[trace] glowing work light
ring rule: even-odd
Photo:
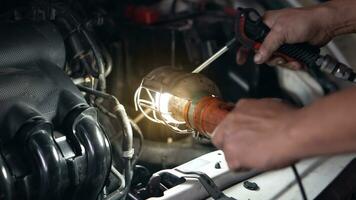
[[[166,125],[176,132],[183,134],[194,133],[198,132],[208,136],[215,128],[218,123],[222,120],[232,107],[231,105],[225,103],[219,99],[220,93],[216,85],[208,78],[200,74],[183,72],[183,71],[166,67],[162,67],[155,70],[145,76],[135,94],[135,103],[136,109],[142,112],[146,118],[154,122]]]

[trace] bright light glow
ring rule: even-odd
[[[186,126],[183,115],[184,115],[183,110],[185,106],[189,101],[185,99],[177,97],[168,93],[162,93],[143,87],[141,82],[140,87],[136,90],[134,98],[136,110],[141,112],[143,116],[144,116],[151,121],[157,123],[164,124],[170,128],[174,131],[181,134],[189,134],[194,133],[194,130]]]
[[[157,92],[155,99],[156,97],[156,105],[158,109],[166,123],[171,124],[169,123],[178,124],[183,124],[186,122],[179,121],[175,119],[172,117],[170,109],[169,110],[170,105],[170,101],[174,99],[174,98],[175,97],[168,93],[162,93],[164,94],[158,93]]]

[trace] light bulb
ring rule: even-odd
[[[188,102],[187,100],[174,96],[168,93],[157,93],[155,98],[156,104],[157,109],[158,108],[159,112],[166,123],[171,124],[185,124],[185,122],[183,116],[183,111],[184,107]]]

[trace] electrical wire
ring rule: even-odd
[[[119,179],[121,184],[120,185],[118,189],[116,190],[122,191],[125,187],[126,185],[124,176],[112,165],[111,168],[111,172]]]
[[[105,92],[106,88],[105,70],[105,66],[104,64],[102,55],[99,49],[98,48],[98,44],[97,46],[96,42],[91,36],[85,29],[83,29],[81,30],[84,36],[87,40],[91,48],[95,58],[96,58],[99,72],[98,80],[100,81],[99,87],[101,91]]]
[[[132,164],[133,168],[136,164],[138,160],[141,156],[143,152],[143,146],[144,136],[139,126],[135,123],[134,122],[134,121],[130,119],[130,123],[132,128],[135,130],[134,133],[137,133],[139,141],[139,145],[138,150],[135,157],[133,159]]]
[[[117,98],[112,95],[96,90],[79,85],[76,86],[82,91],[93,95],[99,97],[112,101],[115,105],[114,112],[118,119],[122,121],[123,128],[123,132],[125,136],[124,146],[124,150],[128,153],[130,153],[133,151],[132,144],[133,139],[132,129],[129,118],[128,117],[124,108],[120,103]]]
[[[295,164],[291,165],[292,170],[295,176],[295,178],[299,187],[301,195],[303,200],[308,200],[305,190],[304,185],[303,186],[302,180],[295,165],[293,165]]]
[[[102,47],[103,53],[105,60],[105,65],[106,63],[105,68],[105,77],[108,77],[112,71],[113,63],[112,57],[111,56],[108,50],[109,49],[107,49],[104,47]]]
[[[80,21],[77,16],[73,13],[71,9],[65,5],[59,5],[63,7],[58,7],[58,4],[57,7],[57,11],[61,13],[57,16],[57,18],[61,18],[65,21],[67,20],[73,23],[73,28],[71,31],[70,35],[75,32],[79,32],[83,35],[90,47],[95,59],[99,74],[98,73],[99,89],[100,91],[105,92],[106,90],[106,75],[108,75],[108,73],[106,73],[103,55],[96,40],[95,40],[93,36],[87,29]],[[106,60],[108,65],[110,66],[105,66],[111,71],[110,60]]]
[[[134,158],[133,159],[132,164],[133,168],[136,164],[138,160],[141,156],[143,152],[143,146],[144,136],[141,129],[140,128],[134,121],[135,120],[130,119],[130,122],[132,129],[135,131],[132,133],[136,133],[138,136],[139,144],[137,149],[138,149],[136,154]],[[95,104],[99,110],[105,114],[106,115],[114,119],[117,119],[116,115],[106,109],[103,105],[99,104]]]
[[[78,84],[78,89],[89,94],[108,100],[115,104],[114,112],[118,120],[121,120],[122,127],[124,136],[123,147],[123,159],[125,164],[124,173],[125,180],[126,186],[122,191],[116,191],[112,193],[105,198],[105,200],[110,200],[125,199],[129,191],[131,185],[133,174],[133,170],[132,161],[134,152],[133,145],[133,134],[131,125],[128,117],[124,108],[115,96],[96,90],[79,85]]]

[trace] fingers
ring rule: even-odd
[[[212,141],[215,146],[220,149],[224,149],[224,147],[225,137],[235,131],[237,127],[235,122],[237,113],[239,113],[239,108],[243,108],[248,106],[248,105],[257,101],[259,100],[248,99],[250,100],[244,99],[240,99],[233,111],[219,124],[212,135]]]
[[[254,58],[254,60],[256,64],[260,64],[264,63],[268,60],[269,60],[272,55],[279,47],[285,43],[285,38],[283,32],[282,34],[283,28],[279,26],[275,26],[270,30],[272,31],[268,34]]]
[[[238,49],[237,54],[236,61],[238,65],[242,65],[246,63],[249,51],[248,50],[248,49],[242,47]]]
[[[227,143],[227,144],[223,149],[225,157],[226,162],[227,160],[228,167],[232,170],[236,170],[240,168],[241,166],[241,162],[240,164],[239,159],[237,155],[235,154],[237,153],[236,150],[237,150],[235,144],[230,142],[231,143]],[[226,138],[224,139],[228,139],[230,138]]]
[[[212,139],[213,144],[218,148],[222,150],[223,150],[228,166],[231,170],[236,170],[240,168],[240,163],[238,154],[238,144],[238,140],[236,132],[236,128],[235,124],[232,119],[230,114],[230,116],[227,116],[225,120],[218,126],[214,132]],[[237,141],[235,142],[230,142],[232,141]]]
[[[291,148],[290,142],[290,138],[285,135],[287,131],[286,127],[290,122],[290,117],[296,109],[284,103],[279,99],[273,99],[247,100],[241,99],[230,113],[219,125],[214,132],[212,137],[212,141],[217,148],[223,150],[227,164],[231,170],[242,170],[243,168],[266,169],[281,167],[290,162],[289,155],[285,156],[286,149]]]
[[[216,148],[217,147],[218,149],[222,149],[223,148],[224,136],[225,134],[223,124],[220,124],[215,130],[213,134],[212,135],[212,142]]]
[[[271,59],[272,55],[277,51],[279,47],[285,43],[289,42],[291,41],[287,41],[288,36],[287,31],[288,27],[285,26],[285,21],[278,19],[283,15],[289,12],[291,12],[287,10],[281,11],[270,11],[266,12],[263,18],[265,24],[271,28],[270,32],[265,39],[260,48],[256,53],[254,59],[255,63],[258,64],[266,63],[275,66],[279,66],[295,70],[301,69],[302,65],[297,62],[288,62],[282,58],[279,57]],[[240,48],[237,54],[237,62],[240,66],[246,62],[248,51],[244,49]]]
[[[296,61],[291,61],[293,62],[289,62],[284,65],[282,65],[282,67],[286,67],[286,68],[294,70],[298,70],[302,69],[302,64],[300,64],[300,63]]]
[[[280,26],[275,26],[276,21],[278,18],[281,12],[269,11],[263,16],[263,20],[266,25],[271,28],[271,31],[265,39],[264,42],[255,56],[254,60],[257,64],[261,64],[265,62],[272,56],[273,52],[277,50],[284,42],[285,41],[281,33],[283,29],[278,27]],[[286,61],[281,58],[277,58],[271,62],[275,65],[281,65],[286,63]]]
[[[279,66],[286,65],[287,63],[287,61],[281,57],[272,57],[268,62],[267,60],[267,64],[271,66]]]
[[[300,62],[294,61],[288,62],[284,59],[281,57],[272,57],[268,62],[267,60],[267,64],[271,66],[277,66],[293,70],[298,70],[302,69],[302,64],[298,63]]]

